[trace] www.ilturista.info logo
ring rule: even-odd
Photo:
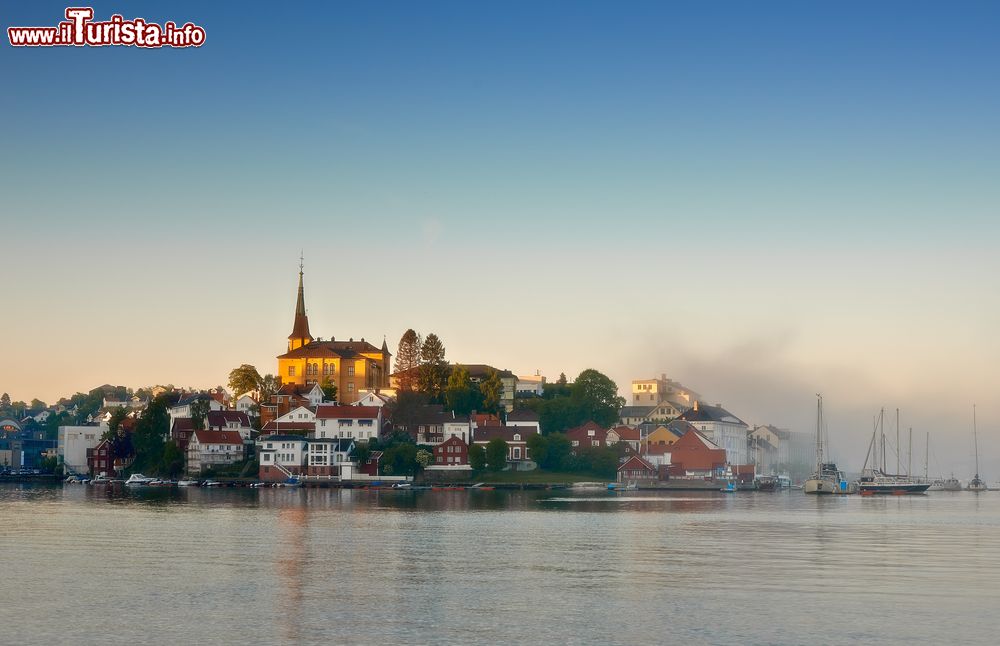
[[[10,45],[20,47],[83,46],[133,46],[147,48],[171,47],[175,48],[198,47],[204,44],[206,37],[204,28],[189,22],[179,27],[173,22],[167,22],[161,25],[138,18],[127,20],[118,14],[113,14],[108,21],[93,21],[94,13],[92,7],[68,7],[65,11],[66,20],[53,27],[9,27],[7,31]]]

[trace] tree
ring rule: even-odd
[[[489,368],[486,379],[479,384],[479,389],[482,395],[482,411],[489,413],[499,413],[501,406],[501,402],[503,391],[503,384],[498,372],[494,368]]]
[[[47,404],[43,401],[35,398],[30,401],[30,410],[40,410],[48,408]]]
[[[164,393],[151,401],[136,423],[134,431],[131,435],[133,448],[136,456],[132,467],[137,471],[148,472],[158,472],[162,468],[165,443],[165,438],[169,431],[168,400]]]
[[[495,437],[488,442],[485,450],[487,466],[492,471],[498,472],[504,469],[507,465],[508,447],[506,441],[499,437]]]
[[[351,456],[355,463],[360,466],[365,464],[370,459],[372,451],[372,446],[373,442],[365,443],[355,442],[351,454]]]
[[[184,456],[175,442],[171,440],[164,444],[163,452],[162,465],[160,471],[163,474],[171,478],[175,478],[183,472],[184,468]]]
[[[4,392],[0,398],[0,411],[6,411],[10,409],[11,405],[11,401],[10,397],[8,393]]]
[[[527,450],[533,461],[541,467],[547,461],[548,437],[537,433],[528,436],[526,442]]]
[[[433,401],[438,402],[442,401],[448,378],[448,366],[445,356],[445,349],[439,337],[433,333],[429,333],[421,347],[421,363],[419,373],[419,390],[429,395]]]
[[[416,453],[415,460],[422,470],[427,468],[431,462],[433,458],[433,454],[429,451],[425,449],[419,449]]]
[[[596,370],[588,369],[580,373],[572,386],[571,399],[586,420],[591,420],[605,427],[610,427],[617,421],[620,410],[625,404],[625,399],[619,396],[617,386],[613,380]]]
[[[237,397],[247,392],[259,390],[262,378],[258,371],[253,365],[247,364],[242,364],[241,366],[232,370],[229,374],[229,378],[228,385],[234,396]]]
[[[454,366],[448,379],[444,395],[447,408],[458,414],[467,415],[475,408],[477,397],[469,372],[464,366]]]
[[[388,404],[389,412],[389,416],[392,420],[395,427],[414,430],[414,425],[420,414],[421,410],[429,401],[428,396],[424,393],[413,391],[399,391],[395,401]]]
[[[569,462],[571,457],[572,445],[570,440],[563,433],[554,433],[546,437],[545,463],[538,463],[542,468],[550,470],[561,470],[567,468]]]
[[[394,371],[397,375],[398,391],[413,391],[417,385],[417,375],[421,362],[421,348],[422,342],[420,336],[412,329],[408,329],[400,339],[397,352]]]
[[[205,419],[210,409],[210,401],[208,397],[200,397],[190,404],[190,407],[193,430],[204,430]]]
[[[271,396],[279,390],[281,386],[280,380],[274,375],[269,374],[264,376],[263,376],[258,385],[258,390],[260,398],[259,400],[262,404],[270,401]]]
[[[487,463],[486,450],[482,445],[476,444],[472,444],[469,448],[468,457],[469,455],[469,466],[475,471],[483,471],[486,467]]]
[[[119,435],[122,430],[121,426],[123,421],[127,418],[130,411],[125,407],[116,407],[111,413],[108,423],[108,430],[103,434],[102,439],[112,439]]]
[[[325,401],[336,401],[338,389],[336,385],[330,380],[329,376],[325,376],[320,386],[324,394]]]

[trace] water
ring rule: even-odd
[[[1000,639],[1000,493],[933,493],[923,496],[817,498],[797,492],[761,493],[608,494],[603,492],[428,492],[270,489],[264,490],[152,490],[114,494],[88,486],[0,486],[0,548],[4,557],[0,591],[0,643],[188,643],[211,644],[304,643],[539,643],[828,644],[997,643]]]

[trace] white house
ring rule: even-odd
[[[248,415],[253,415],[255,409],[258,405],[257,401],[251,394],[247,393],[240,396],[236,401],[235,406],[235,410],[245,413]]]
[[[749,426],[744,422],[719,405],[715,406],[701,404],[696,400],[693,407],[680,415],[678,419],[684,420],[692,425],[718,447],[726,450],[727,461],[731,464],[748,464],[750,460],[748,445]]]
[[[510,411],[507,415],[505,425],[509,427],[516,427],[524,429],[529,433],[540,433],[540,423],[538,414],[531,410],[525,409]]]
[[[544,376],[536,375],[518,375],[516,385],[516,394],[524,396],[536,396],[541,397],[544,393],[544,385],[546,381]]]
[[[239,432],[244,441],[251,439],[252,428],[248,415],[242,412],[231,410],[220,410],[218,411],[209,411],[206,416],[205,423],[205,427],[209,430],[233,430]]]
[[[191,405],[203,397],[209,402],[209,411],[217,411],[224,410],[224,406],[220,402],[205,395],[194,395],[181,400],[176,404],[168,409],[168,414],[170,421],[168,428],[172,428],[174,419],[177,418],[191,418]]]
[[[259,438],[257,442],[259,461],[259,479],[263,481],[279,482],[304,473],[306,465],[309,440],[304,437],[295,435],[270,435]]]
[[[347,438],[315,438],[308,441],[307,463],[306,468],[309,476],[330,477],[337,477],[343,479],[349,479],[354,476],[355,466],[350,455],[354,448],[355,440]]]
[[[382,408],[372,406],[354,406],[326,404],[317,406],[315,416],[315,438],[320,439],[343,438],[356,440],[363,442],[378,438],[382,424]]]
[[[204,469],[225,466],[243,460],[245,455],[244,441],[239,431],[233,430],[197,430],[192,433],[188,444],[186,456],[187,469],[190,474],[200,474]]]
[[[108,427],[105,423],[100,425],[78,426],[60,426],[58,430],[57,453],[62,462],[67,473],[76,474],[84,474],[89,473],[87,458],[87,450],[95,448],[100,442],[103,434],[108,431]]]
[[[359,393],[361,396],[355,405],[360,406],[373,406],[381,408],[394,400],[393,396],[387,394],[386,390],[374,391],[364,390]]]

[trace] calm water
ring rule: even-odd
[[[420,492],[313,490],[174,490],[110,495],[88,486],[32,487],[0,486],[0,548],[4,557],[0,593],[0,640],[4,643],[96,643],[216,644],[265,643],[560,643],[807,644],[999,643],[1000,639],[1000,493],[932,493],[925,496],[816,498],[798,492],[719,494],[629,494],[541,492]]]

